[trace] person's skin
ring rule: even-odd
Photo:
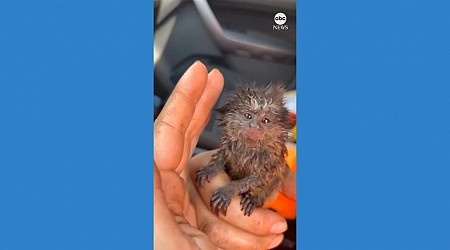
[[[206,152],[198,155],[191,159],[192,154],[200,135],[210,118],[211,111],[223,88],[224,80],[222,75],[217,69],[213,70],[208,74],[206,67],[201,63],[197,61],[182,76],[154,124],[154,229],[155,249],[162,250],[181,249],[185,250],[196,249],[270,249],[280,244],[283,238],[282,234],[287,228],[287,224],[284,218],[271,210],[259,208],[255,209],[251,216],[245,216],[240,209],[239,198],[235,197],[229,206],[227,216],[215,216],[211,211],[208,205],[212,192],[218,188],[227,184],[230,180],[224,172],[220,173],[201,188],[197,188],[193,181],[196,170],[207,165],[213,151]],[[291,174],[282,191],[290,197],[295,199],[295,178]]]

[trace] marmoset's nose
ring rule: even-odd
[[[251,127],[249,128],[259,129],[259,125],[257,121],[258,120],[252,120],[249,125]]]

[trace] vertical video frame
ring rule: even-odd
[[[218,69],[223,76],[224,87],[212,111],[209,121],[200,136],[193,152],[193,156],[230,146],[216,161],[223,161],[223,169],[233,181],[252,176],[247,186],[235,184],[233,193],[241,201],[242,209],[241,213],[251,217],[254,211],[262,208],[275,212],[286,220],[287,228],[283,233],[283,240],[274,248],[279,250],[296,249],[296,212],[295,189],[296,153],[296,1],[218,0],[155,0],[154,21],[154,119],[157,118],[181,77],[194,62],[199,61],[209,70]],[[206,204],[214,215],[222,219],[226,217],[223,212],[225,206],[229,205],[224,194],[233,187],[223,190],[217,190]],[[199,170],[194,181],[200,191],[199,180],[205,185],[215,177],[214,170]],[[283,87],[281,94],[283,103],[277,103],[279,86]],[[284,147],[277,145],[274,141],[283,142]],[[272,160],[281,156],[282,160]],[[294,190],[285,192],[289,188]]]

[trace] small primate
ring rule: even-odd
[[[239,85],[223,107],[218,109],[222,143],[218,151],[213,155],[209,165],[197,171],[196,182],[201,187],[206,181],[210,181],[219,171],[224,170],[232,180],[228,185],[220,188],[213,193],[210,204],[212,210],[217,216],[221,210],[226,217],[227,209],[233,196],[241,195],[241,210],[246,215],[250,216],[256,207],[260,207],[280,189],[283,181],[290,170],[285,160],[287,149],[285,144],[289,138],[289,132],[293,125],[289,118],[289,110],[285,107],[284,94],[284,88],[282,84],[272,84],[263,88],[246,85]]]

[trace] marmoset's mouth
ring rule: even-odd
[[[262,132],[256,129],[249,129],[245,131],[244,134],[245,137],[250,140],[255,141],[262,139]]]

